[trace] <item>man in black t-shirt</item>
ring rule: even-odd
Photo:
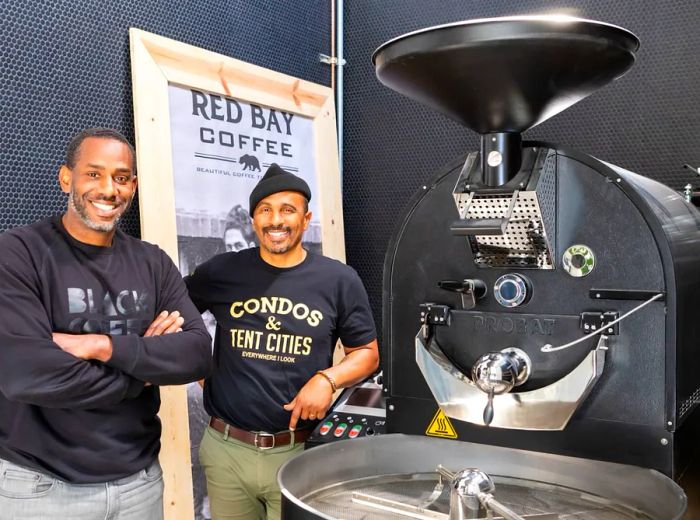
[[[342,263],[307,251],[301,246],[302,236],[312,218],[307,206],[312,193],[304,180],[272,164],[250,195],[250,210],[260,247],[218,255],[200,266],[185,280],[192,300],[200,311],[211,310],[217,321],[214,353],[215,369],[204,385],[204,406],[212,418],[200,446],[200,461],[205,470],[213,519],[279,519],[281,498],[275,475],[282,463],[303,449],[303,443],[330,406],[334,391],[362,380],[375,371],[378,365],[376,333],[366,292],[355,271]],[[331,367],[334,347],[339,338],[347,354],[340,364]]]
[[[110,129],[91,129],[78,134],[71,142],[59,174],[60,187],[68,194],[68,208],[64,214],[0,234],[0,518],[101,520],[108,517],[123,520],[156,520],[163,517],[163,483],[157,458],[160,447],[160,422],[156,416],[160,403],[158,385],[182,384],[205,377],[211,369],[210,339],[173,262],[157,247],[124,234],[115,226],[132,201],[136,186],[133,148],[122,135]]]

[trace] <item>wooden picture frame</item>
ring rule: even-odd
[[[312,119],[316,178],[316,193],[320,214],[322,251],[324,255],[345,261],[343,219],[333,91],[329,88],[134,28],[130,28],[130,41],[141,231],[142,239],[159,245],[178,264],[178,254],[170,115],[168,96],[170,84],[208,92]],[[166,520],[193,519],[193,505],[186,387],[162,387],[160,416],[163,424],[162,445],[160,460],[163,467],[165,484],[164,507]]]

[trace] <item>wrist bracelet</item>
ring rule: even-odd
[[[328,381],[331,386],[333,392],[335,393],[338,389],[335,380],[330,376],[328,374],[321,370],[320,370],[316,373],[322,376]]]

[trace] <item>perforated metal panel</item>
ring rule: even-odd
[[[542,218],[551,251],[556,251],[556,236],[555,229],[556,207],[556,153],[550,151],[547,156],[543,165],[540,175],[536,190]]]
[[[64,210],[66,197],[60,192],[56,178],[69,138],[86,127],[103,126],[117,128],[133,141],[134,134],[128,38],[128,29],[132,26],[327,86],[330,82],[330,67],[319,62],[318,53],[330,53],[330,3],[324,0],[299,0],[291,3],[281,0],[197,0],[113,0],[106,2],[95,0],[1,0],[0,5],[0,100],[2,127],[0,134],[0,231],[29,223]],[[137,205],[128,212],[121,226],[130,234],[140,236]]]
[[[477,267],[510,267],[552,269],[553,265],[536,192],[522,191],[516,193],[513,198],[509,196],[473,194],[459,210],[464,219],[507,219],[508,223],[503,235],[482,235],[470,237],[470,243]]]
[[[356,268],[368,288],[376,319],[380,320],[382,269],[386,245],[409,198],[444,165],[463,154],[480,149],[477,135],[433,111],[386,88],[377,81],[370,58],[373,51],[390,38],[428,26],[481,17],[558,12],[616,24],[633,31],[642,41],[635,65],[626,76],[523,135],[524,139],[543,140],[584,152],[680,189],[690,181],[700,186],[700,178],[683,169],[683,163],[700,166],[700,88],[700,69],[697,52],[700,47],[700,3],[641,0],[579,0],[573,2],[562,0],[440,0],[433,4],[420,0],[384,0],[380,2],[357,1],[345,3],[346,65],[344,191],[347,261]],[[548,210],[538,192],[547,234]]]

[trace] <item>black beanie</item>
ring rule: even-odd
[[[311,192],[307,183],[299,177],[283,169],[274,162],[269,167],[264,175],[253,189],[249,198],[250,212],[251,218],[257,205],[262,199],[272,194],[284,191],[293,191],[298,192],[305,196],[308,202],[311,200]]]

